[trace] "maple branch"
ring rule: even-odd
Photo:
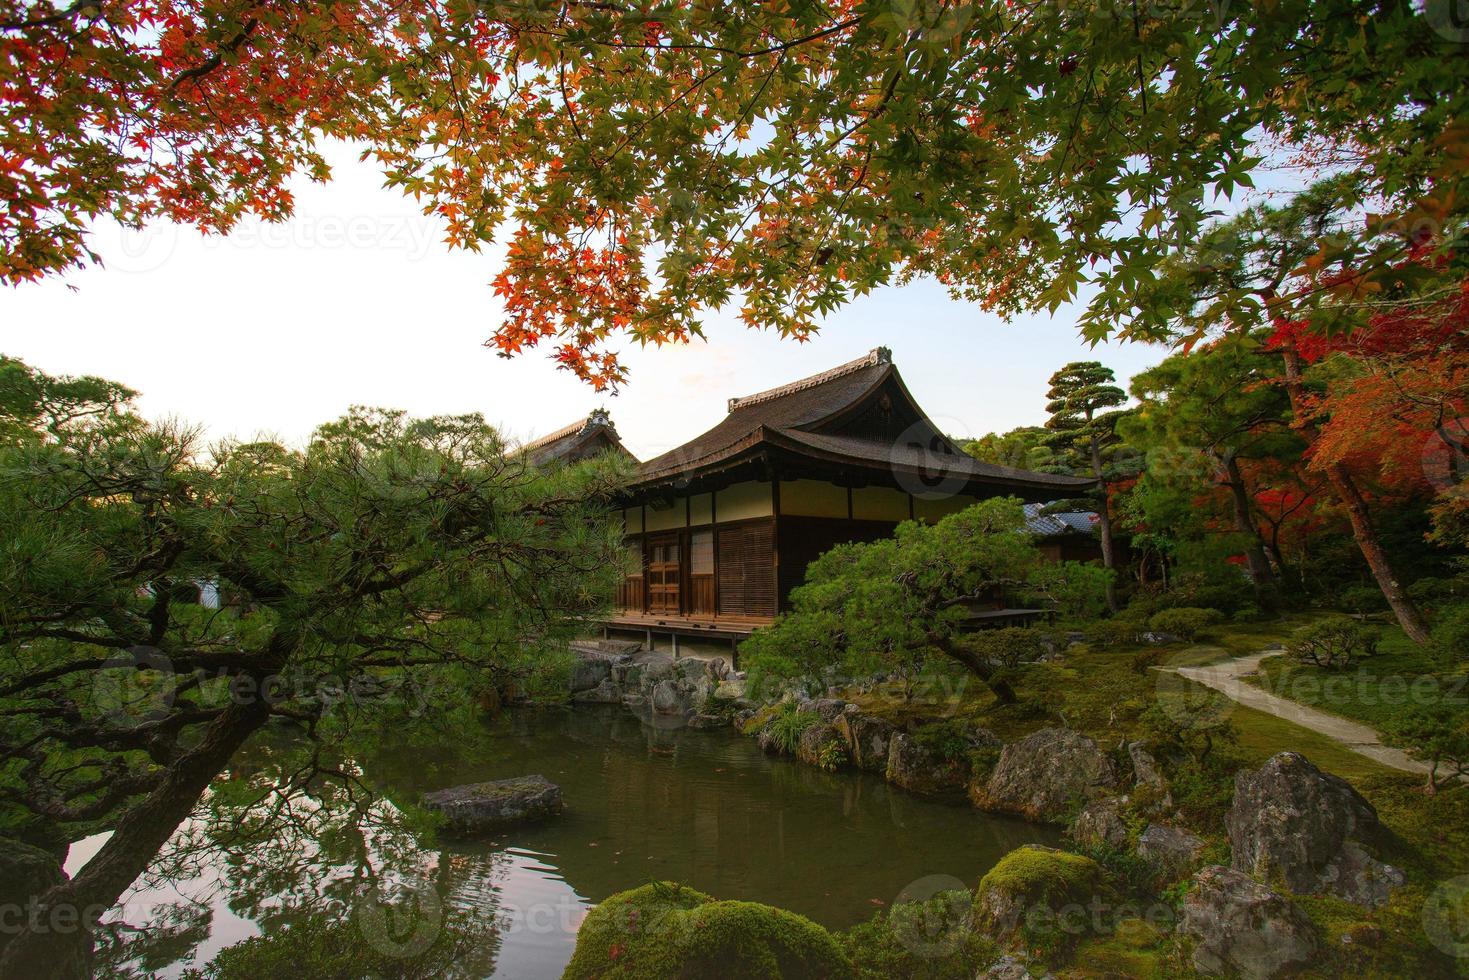
[[[228,41],[210,57],[199,65],[184,71],[170,84],[170,91],[176,90],[185,82],[201,78],[211,73],[221,65],[226,54],[233,54],[246,42],[259,23],[257,18],[251,18],[235,36]]]

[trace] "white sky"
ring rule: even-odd
[[[676,446],[722,419],[725,401],[826,369],[882,345],[890,348],[909,388],[941,428],[959,437],[1043,422],[1046,380],[1062,363],[1094,358],[1114,368],[1121,382],[1166,355],[1164,349],[1131,344],[1091,348],[1078,337],[1074,308],[1005,323],[927,282],[883,290],[830,316],[815,339],[803,345],[744,328],[729,311],[706,320],[707,344],[623,351],[632,379],[616,397],[597,394],[536,351],[507,361],[482,346],[501,314],[489,285],[501,265],[498,248],[478,255],[446,249],[441,230],[395,190],[382,189],[378,172],[344,147],[332,155],[336,178],[328,185],[296,184],[297,215],[284,226],[249,225],[222,239],[164,225],[141,236],[101,228],[94,244],[108,266],[0,292],[0,350],[54,374],[92,373],[110,377],[141,391],[143,412],[205,424],[210,437],[273,435],[299,444],[318,423],[340,415],[351,403],[400,407],[416,414],[481,412],[510,436],[526,439],[561,427],[600,405],[608,407],[626,443],[643,459]]]

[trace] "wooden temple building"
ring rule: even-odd
[[[880,348],[855,361],[770,390],[728,401],[728,415],[711,429],[682,446],[640,464],[623,503],[630,573],[622,583],[606,629],[663,637],[738,641],[785,609],[792,589],[801,583],[807,564],[835,544],[886,537],[903,519],[935,520],[989,496],[1013,496],[1032,503],[1073,497],[1091,481],[988,464],[962,453],[929,419],[910,394],[886,349]],[[570,461],[603,451],[627,453],[604,412],[523,447],[537,463]]]

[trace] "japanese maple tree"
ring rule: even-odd
[[[310,4],[240,0],[0,0],[0,278],[16,284],[94,261],[88,232],[102,216],[134,226],[169,219],[224,233],[247,214],[280,221],[291,213],[290,177],[328,178],[320,141],[351,140],[382,166],[387,180],[447,222],[449,245],[473,249],[508,238],[508,263],[494,284],[506,310],[491,342],[507,355],[546,343],[565,367],[602,386],[623,378],[614,343],[675,341],[698,334],[709,310],[732,304],[749,324],[802,338],[831,310],[883,284],[923,274],[1001,314],[1064,302],[1089,285],[1086,336],[1167,334],[1158,265],[1193,244],[1213,214],[1211,194],[1249,185],[1263,158],[1295,154],[1306,168],[1350,172],[1382,218],[1312,246],[1325,263],[1347,254],[1365,286],[1379,281],[1405,246],[1451,242],[1464,226],[1469,129],[1463,123],[1469,70],[1455,26],[1408,3],[1299,0],[1257,4],[856,1],[786,4],[668,0],[339,0]],[[1217,299],[1233,320],[1262,319],[1252,293],[1228,289]],[[1308,309],[1321,294],[1306,288],[1292,298]]]

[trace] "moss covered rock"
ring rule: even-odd
[[[541,774],[460,786],[423,794],[423,808],[443,815],[446,830],[458,834],[474,834],[539,820],[558,814],[564,809],[560,789]]]
[[[755,980],[759,978],[854,978],[854,969],[833,937],[820,926],[797,914],[757,903],[715,900],[708,895],[670,883],[654,883],[609,897],[590,913],[580,928],[575,952],[564,974],[565,980],[592,980],[596,978],[636,978],[640,980],[688,980],[716,976],[730,980]]]
[[[1072,944],[1091,931],[1093,901],[1110,893],[1102,866],[1088,857],[1032,844],[1010,852],[981,879],[976,894],[973,917],[974,927],[1004,943],[1023,942],[1027,948],[1053,950]]]

